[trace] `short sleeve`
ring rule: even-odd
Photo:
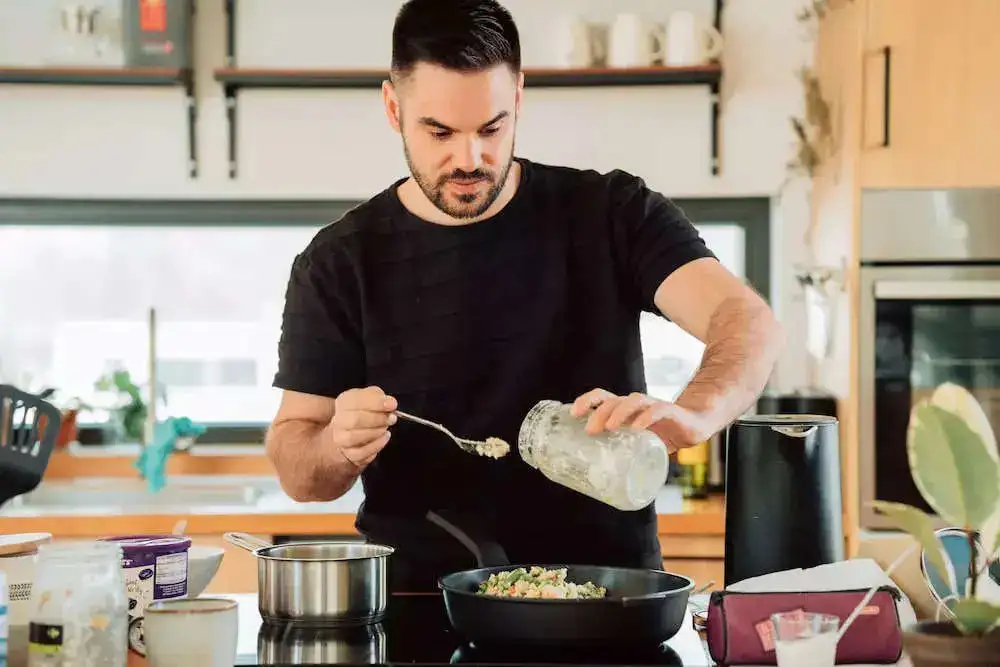
[[[612,220],[615,241],[631,290],[643,310],[659,314],[654,302],[654,295],[663,280],[679,268],[692,261],[703,258],[715,258],[696,228],[677,205],[664,196],[648,188],[642,179],[619,171],[613,175]]]
[[[295,258],[287,285],[278,350],[278,367],[273,383],[278,388],[334,398],[347,389],[364,386],[366,368],[360,325],[357,315],[357,298],[345,271],[337,271],[326,257],[320,263],[309,249]]]

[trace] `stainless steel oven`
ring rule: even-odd
[[[872,499],[902,502],[929,510],[910,477],[906,449],[906,435],[911,407],[945,381],[955,382],[970,390],[981,403],[995,431],[1000,433],[1000,188],[994,189],[902,190],[864,191],[861,200],[861,248],[859,333],[860,385],[860,492],[862,529],[886,528],[890,525],[866,506]]]

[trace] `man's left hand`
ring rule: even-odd
[[[622,397],[602,389],[595,389],[580,396],[572,405],[571,414],[577,417],[582,417],[592,410],[587,423],[587,432],[594,435],[606,430],[615,430],[625,426],[638,430],[647,429],[658,435],[671,452],[698,444],[708,439],[713,434],[707,418],[699,413],[670,402],[662,401],[640,393],[635,393]]]

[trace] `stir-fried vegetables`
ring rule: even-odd
[[[566,581],[567,572],[566,568],[551,570],[536,566],[529,569],[521,568],[493,574],[479,586],[478,594],[502,597],[554,599],[587,599],[602,598],[606,596],[606,589],[589,581],[582,584]]]

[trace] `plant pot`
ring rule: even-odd
[[[906,630],[903,637],[904,650],[909,657],[913,667],[943,667],[963,665],[981,667],[1000,665],[1000,631],[994,631],[983,637],[970,637],[962,635],[952,623],[946,622],[923,621]]]

